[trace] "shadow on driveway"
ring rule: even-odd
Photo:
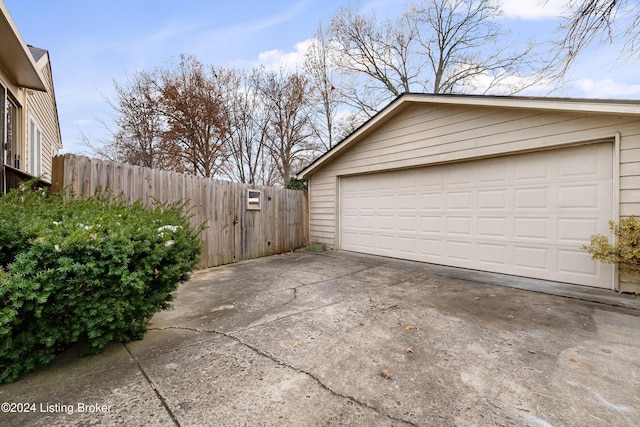
[[[0,402],[29,403],[30,413],[0,412],[0,425],[15,426],[123,425],[150,426],[301,426],[334,425],[407,426],[488,425],[545,426],[640,426],[640,299],[612,292],[338,251],[319,253],[296,252],[200,271],[179,288],[174,309],[156,314],[144,340],[126,344],[112,343],[99,355],[80,358],[73,349],[59,356],[52,364],[0,388]]]

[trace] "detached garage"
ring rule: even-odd
[[[619,279],[615,268],[594,261],[581,247],[594,234],[609,234],[609,220],[618,221],[621,216],[640,215],[640,103],[620,101],[443,95],[406,94],[399,97],[356,131],[301,172],[297,178],[309,180],[310,240],[324,243],[331,248],[520,276],[619,290],[634,290],[634,285]]]

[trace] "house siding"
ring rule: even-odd
[[[409,168],[537,150],[558,148],[569,145],[600,141],[613,142],[617,133],[621,135],[620,142],[619,212],[622,217],[640,214],[640,117],[631,115],[504,108],[500,107],[407,103],[390,117],[381,122],[380,126],[372,129],[356,143],[314,172],[310,179],[310,240],[325,243],[331,248],[338,248],[339,214],[339,177],[380,171]],[[621,280],[621,287],[624,291],[629,284]]]
[[[41,67],[41,71],[45,79],[45,84],[47,87],[47,92],[32,91],[27,97],[27,109],[28,113],[25,122],[25,128],[27,156],[24,163],[26,171],[27,170],[32,153],[29,152],[28,119],[29,114],[33,117],[40,128],[42,133],[41,162],[41,173],[44,182],[51,182],[52,166],[52,158],[62,146],[59,129],[59,125],[53,85],[52,75],[48,60],[48,55],[44,55],[40,60],[37,65]]]

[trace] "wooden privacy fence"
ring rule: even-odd
[[[77,194],[86,197],[92,196],[98,191],[125,201],[130,204],[140,199],[145,203],[152,203],[154,199],[166,204],[186,200],[193,216],[191,220],[195,227],[207,221],[207,228],[200,233],[204,246],[200,267],[206,268],[289,251],[305,246],[308,239],[308,206],[305,192],[278,188],[229,182],[165,171],[67,154],[53,158],[52,182],[54,189],[69,187]]]

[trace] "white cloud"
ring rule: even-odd
[[[505,17],[510,18],[526,20],[538,20],[558,17],[563,11],[567,4],[566,0],[503,0],[503,5],[502,9]]]
[[[301,70],[303,66],[305,55],[310,45],[313,43],[313,39],[309,39],[302,42],[296,43],[293,51],[287,52],[278,49],[262,52],[258,55],[257,64],[266,66],[267,68],[278,69],[282,68],[289,71]]]
[[[491,75],[485,71],[479,74],[474,74],[463,82],[458,89],[465,93],[493,95],[509,95],[514,94],[524,96],[546,96],[553,91],[556,86],[552,80],[533,75],[531,76],[506,73],[506,72],[495,75]],[[455,72],[463,72],[472,65],[459,64],[456,68]]]
[[[582,92],[581,96],[591,98],[637,98],[640,94],[640,84],[630,84],[617,82],[610,78],[607,78],[599,80],[594,80],[587,78],[577,79],[576,84],[577,88]]]

